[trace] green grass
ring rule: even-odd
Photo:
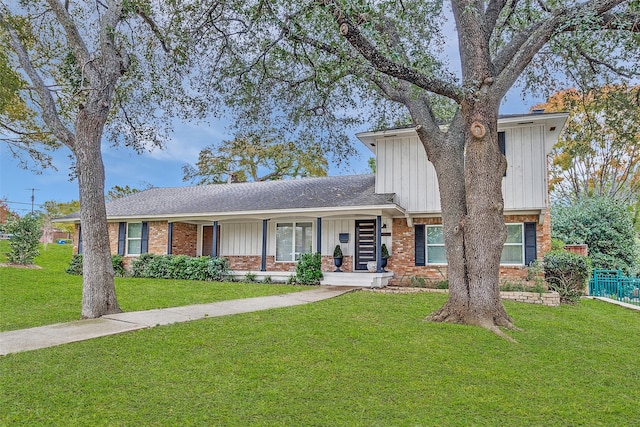
[[[41,254],[35,261],[42,269],[27,269],[11,267],[0,268],[0,332],[75,320],[80,319],[82,294],[82,278],[64,273],[72,256],[72,249],[70,245],[51,244],[41,248]],[[249,297],[280,294],[308,289],[300,286],[229,283],[129,278],[116,278],[116,292],[120,306],[125,311],[134,311],[211,302]],[[0,262],[6,262],[4,255],[9,249],[6,240],[0,243]]]
[[[0,425],[33,426],[484,426],[640,426],[639,313],[594,300],[584,300],[578,305],[553,308],[506,301],[505,306],[523,330],[509,333],[519,342],[513,344],[481,328],[456,325],[427,323],[422,319],[445,302],[445,294],[386,294],[359,292],[313,304],[188,322],[0,357]],[[22,278],[33,288],[35,283],[51,292],[32,301],[25,297],[24,319],[32,315],[42,321],[42,311],[59,311],[72,302],[79,304],[80,281],[67,280],[48,286],[43,274],[57,265],[53,258],[68,259],[59,247],[49,247],[40,262],[44,270],[27,270],[38,279]],[[190,300],[189,291],[207,292],[205,284],[177,287],[152,282],[135,286],[126,281],[118,283],[121,302],[128,309],[166,298]],[[5,277],[14,269],[2,269],[2,318],[7,310]],[[174,296],[145,296],[156,287],[166,294],[169,288],[176,290]],[[243,289],[248,285],[232,284],[227,287]],[[78,308],[69,312],[77,319]],[[272,286],[254,285],[263,290]]]
[[[393,295],[358,292],[314,304],[184,323],[7,356],[0,359],[0,425],[58,425],[133,426],[138,425],[299,426],[640,426],[640,369],[638,365],[638,340],[640,324],[638,313],[596,301],[584,301],[579,305],[554,308],[506,302],[507,308],[524,331],[511,333],[519,342],[514,344],[480,328],[423,322],[423,317],[443,303],[445,296],[434,294]]]

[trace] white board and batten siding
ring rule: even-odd
[[[262,247],[262,222],[225,223],[221,224],[220,253],[225,256],[257,256],[261,255]]]
[[[376,181],[376,193],[396,193],[396,202],[410,213],[437,213],[441,211],[436,172],[431,162],[427,161],[425,150],[414,131],[412,136],[406,134],[375,139],[375,146],[377,162]],[[505,205],[505,210],[531,210],[545,209],[547,205],[547,179],[546,158],[549,148],[549,142],[544,138],[557,137],[557,131],[550,135],[545,135],[545,125],[541,123],[533,123],[526,126],[500,127],[500,131],[505,131],[506,155],[508,165],[507,174],[503,181],[502,187]]]
[[[225,221],[221,224],[220,251],[221,256],[260,256],[262,249],[262,221],[233,223]],[[346,218],[338,219],[323,219],[321,236],[322,242],[322,255],[331,256],[336,245],[340,244],[344,255],[351,256],[355,254],[355,219]],[[268,221],[267,256],[275,256],[275,244],[276,224],[286,222],[313,222],[313,252],[317,247],[316,218],[287,218]],[[340,243],[339,237],[340,233],[349,233],[349,243]],[[392,222],[391,218],[382,218],[387,226],[386,231],[391,232]],[[383,236],[383,243],[390,245],[390,238]]]

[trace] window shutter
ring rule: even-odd
[[[171,255],[172,254],[172,250],[173,230],[173,223],[168,223],[168,239],[167,254]]]
[[[505,133],[504,131],[500,131],[499,133],[498,131],[498,140],[499,148],[502,154],[506,156],[506,144]],[[504,174],[503,176],[506,176],[506,170]]]
[[[82,240],[82,229],[80,225],[78,227],[78,254],[82,254],[82,247],[83,243]]]
[[[148,253],[148,249],[149,229],[148,222],[142,222],[141,239],[141,254]]]
[[[525,222],[524,225],[524,233],[525,255],[525,265],[529,265],[536,260],[537,256],[536,229],[536,222]]]
[[[421,224],[415,226],[415,266],[426,266],[425,246],[426,242],[425,233],[425,225]]]
[[[125,255],[126,233],[126,226],[127,226],[126,222],[120,222],[119,224],[118,237],[118,255],[124,256]]]

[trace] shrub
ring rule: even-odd
[[[594,268],[621,270],[628,274],[634,274],[637,267],[637,255],[638,251],[632,219],[626,207],[619,202],[605,197],[597,197],[583,198],[571,206],[554,206],[552,212],[552,237],[563,241],[568,244],[587,244],[590,258]]]
[[[390,257],[390,255],[387,247],[386,244],[382,244],[381,247],[381,258],[386,259]]]
[[[548,284],[550,290],[558,292],[561,298],[561,302],[568,303],[574,303],[582,296],[591,272],[591,261],[586,257],[565,251],[551,251],[544,255],[544,266],[545,278]]]
[[[185,271],[186,279],[191,280],[197,280],[204,281],[208,279],[208,261],[212,258],[205,256],[190,258],[187,263]]]
[[[125,277],[127,276],[127,272],[124,266],[124,258],[120,255],[112,255],[112,264],[114,271],[115,276],[120,277]]]
[[[255,282],[257,276],[256,275],[256,274],[249,272],[247,272],[244,276],[245,281],[250,282]]]
[[[343,253],[340,245],[336,245],[335,249],[334,247],[333,257],[336,258],[343,258]]]
[[[65,272],[72,275],[82,275],[82,270],[83,266],[82,262],[83,258],[81,254],[75,254],[71,259],[70,263]]]
[[[208,262],[207,272],[208,276],[208,280],[221,281],[227,279],[231,273],[231,271],[229,268],[229,263],[227,259],[222,257],[215,258],[210,258]]]
[[[264,277],[262,283],[266,284],[270,284],[273,283],[272,277],[268,275]]]
[[[296,271],[297,283],[304,285],[318,285],[323,277],[321,269],[321,255],[318,253],[313,254],[309,253],[301,254],[297,264]]]
[[[155,255],[146,253],[147,254],[142,254],[138,257],[132,261],[131,268],[132,276],[141,278],[144,277],[152,277],[147,274],[147,270],[149,265],[153,260],[156,256]]]
[[[425,278],[417,276],[411,276],[410,279],[410,285],[411,287],[424,288],[426,287],[427,283]]]
[[[552,238],[551,241],[551,250],[563,250],[565,246],[565,243],[561,240],[556,238]]]
[[[38,248],[40,238],[42,234],[40,222],[36,216],[32,214],[28,214],[21,218],[10,219],[5,226],[6,233],[12,235],[9,241],[10,250],[6,255],[9,262],[24,265],[33,264],[33,259],[40,254]]]
[[[171,279],[171,270],[170,266],[171,262],[171,255],[157,255],[150,259],[144,271],[145,277]]]
[[[66,273],[74,275],[83,275],[83,256],[80,254],[74,254],[71,259],[69,265],[65,271]],[[124,258],[119,255],[112,255],[112,264],[114,271],[115,276],[119,277],[123,277],[127,276],[127,272],[124,266]]]
[[[168,274],[171,279],[184,280],[188,279],[186,268],[190,261],[191,257],[184,255],[173,255],[169,257]]]
[[[449,288],[449,284],[448,280],[443,280],[436,282],[435,288],[438,289],[447,289]]]

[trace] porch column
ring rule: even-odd
[[[172,245],[173,223],[169,222],[168,225],[168,237],[167,254],[170,255],[172,254]]]
[[[268,219],[263,219],[262,236],[262,243],[261,264],[261,271],[266,271],[266,263],[267,243]]]
[[[317,220],[317,234],[316,238],[317,242],[317,253],[322,253],[322,241],[321,243],[322,237],[322,218],[318,217]]]
[[[211,254],[212,258],[217,258],[218,256],[218,250],[217,252],[219,236],[218,233],[218,221],[216,220],[217,221],[213,221],[213,227],[212,246],[212,250]]]
[[[381,253],[381,236],[382,220],[379,214],[376,218],[376,267],[376,272],[379,273],[384,272],[381,266],[382,262]]]

